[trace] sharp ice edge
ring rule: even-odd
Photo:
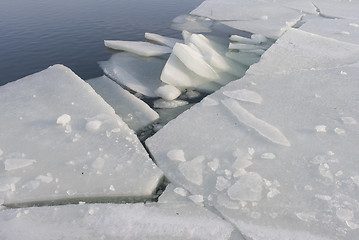
[[[288,147],[291,146],[288,140],[277,128],[262,120],[256,117],[245,109],[236,101],[232,99],[224,99],[226,100],[221,100],[222,104],[241,122],[251,128],[255,130],[261,135],[274,143]]]

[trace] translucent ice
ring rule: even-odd
[[[171,85],[162,85],[164,86],[160,86],[156,91],[156,94],[163,99],[168,101],[176,99],[181,93],[181,91],[175,87]]]
[[[171,48],[154,44],[147,42],[124,41],[115,40],[105,40],[104,42],[106,47],[112,48],[113,49],[120,50],[136,54],[138,55],[147,57],[164,55],[167,54],[171,53]]]
[[[148,40],[156,42],[169,47],[172,48],[173,48],[176,43],[183,43],[183,40],[179,39],[162,36],[158,34],[145,32],[145,38]]]
[[[100,66],[104,70],[105,74],[120,84],[125,86],[137,92],[149,97],[157,97],[157,94],[155,93],[156,89],[162,85],[160,78],[161,72],[165,64],[165,60],[157,58],[141,58],[133,55],[127,54],[120,53],[112,55],[111,60],[99,62]]]
[[[103,76],[98,78],[87,80],[87,81],[95,90],[115,111],[130,128],[136,131],[148,125],[158,119],[159,115],[153,110],[144,102],[127,91],[125,90],[119,85],[107,77]]]

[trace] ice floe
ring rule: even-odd
[[[7,206],[17,205],[67,203],[81,200],[88,201],[95,201],[113,198],[120,199],[150,199],[161,180],[162,173],[151,160],[143,147],[133,132],[115,113],[113,109],[85,82],[67,68],[61,65],[55,65],[43,71],[6,85],[0,88],[0,93],[1,102],[0,109],[3,113],[0,118],[0,129],[1,133],[0,144],[4,152],[0,160],[0,182],[6,182],[6,187],[2,187],[0,196]]]
[[[119,53],[111,56],[111,58],[107,61],[103,61],[99,63],[101,67],[108,76],[120,84],[125,86],[130,89],[134,91],[142,94],[149,97],[158,97],[155,92],[162,84],[160,77],[163,68],[166,62],[165,60],[157,58],[143,58],[128,54]]]
[[[16,209],[4,210],[0,212],[0,224],[2,227],[0,231],[0,238],[5,239],[27,239],[32,240],[45,238],[50,239],[56,238],[61,239],[134,239],[208,239],[219,240],[242,239],[237,237],[233,226],[208,210],[188,201],[181,201],[183,202],[122,204],[85,204],[50,207]],[[16,229],[20,226],[24,228],[21,232]]]
[[[159,118],[159,115],[153,110],[144,102],[124,89],[113,81],[105,76],[101,77],[87,80],[87,81],[95,90],[115,111],[128,126],[135,131],[137,131],[146,126],[150,124]]]
[[[357,120],[359,116],[356,110],[358,82],[355,77],[359,74],[357,45],[347,43],[299,30],[289,30],[264,54],[259,62],[251,67],[249,73],[239,80],[230,83],[179,116],[146,141],[146,145],[171,182],[183,187],[194,195],[202,195],[204,207],[214,207],[227,219],[236,225],[245,236],[254,239],[351,239],[356,239],[359,222],[359,209],[357,185],[358,167],[356,159],[359,154],[356,145],[359,140]],[[167,153],[179,148],[186,161],[169,161]],[[252,100],[261,104],[245,101],[241,99]],[[249,96],[243,89],[251,91]],[[320,198],[315,196],[328,196]]]
[[[128,52],[136,54],[140,56],[150,57],[153,56],[158,56],[168,54],[172,52],[171,48],[147,42],[126,41],[116,40],[105,40],[104,43],[106,47],[114,49]]]
[[[173,48],[176,43],[183,43],[183,40],[179,39],[162,36],[158,34],[152,33],[145,32],[145,38],[148,40],[156,42],[163,45],[167,46],[171,48]]]

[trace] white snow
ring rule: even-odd
[[[164,60],[157,58],[143,58],[128,54],[119,53],[111,56],[111,58],[107,61],[99,62],[100,66],[109,77],[119,83],[134,91],[149,97],[158,97],[155,92],[162,84],[160,77],[163,68],[166,62]]]
[[[171,48],[164,46],[154,44],[147,42],[128,41],[112,40],[105,40],[104,43],[106,47],[111,48],[116,50],[120,50],[136,54],[140,56],[149,57],[154,56],[158,56],[168,54],[172,52]]]
[[[159,115],[153,110],[144,102],[124,89],[119,85],[105,76],[101,77],[87,80],[86,82],[90,84],[95,90],[115,111],[128,126],[135,131],[136,131],[150,124],[159,118]]]
[[[67,203],[77,200],[90,200],[95,201],[99,198],[117,199],[138,198],[151,198],[162,177],[162,173],[151,160],[136,136],[116,114],[112,108],[85,82],[77,76],[69,69],[61,65],[55,65],[43,71],[0,87],[0,100],[8,104],[0,104],[0,111],[8,113],[0,115],[0,145],[7,151],[1,156],[0,177],[0,182],[5,181],[6,186],[0,195],[1,201],[10,206],[21,206],[30,204]],[[72,132],[65,132],[57,123],[57,119],[60,124],[71,125]],[[113,184],[115,191],[103,191]],[[10,182],[5,179],[19,179]],[[23,116],[21,121],[18,116]]]

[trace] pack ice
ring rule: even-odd
[[[359,233],[358,151],[359,133],[358,95],[359,83],[357,79],[359,72],[359,46],[300,30],[294,29],[288,31],[265,53],[257,64],[252,65],[243,78],[230,83],[179,116],[146,141],[146,145],[170,181],[202,199],[204,206],[216,209],[229,221],[236,225],[245,237],[252,239],[356,239]]]
[[[6,85],[0,88],[1,105],[0,128],[1,135],[0,142],[0,201],[8,206],[21,206],[33,204],[51,204],[66,203],[82,201],[99,202],[112,200],[116,201],[140,199],[151,199],[153,194],[162,178],[162,172],[152,161],[132,130],[117,116],[112,108],[85,82],[77,76],[69,69],[61,65],[55,65],[43,71]]]
[[[234,236],[235,231],[233,226],[208,210],[190,202],[167,202],[169,203],[105,204],[93,204],[71,205],[51,207],[31,208],[14,209],[4,210],[0,212],[0,239],[26,239],[30,240],[47,239],[97,239],[125,239],[129,240],[136,239],[185,239],[218,240],[241,239]],[[21,231],[17,231],[19,226],[23,228]]]

